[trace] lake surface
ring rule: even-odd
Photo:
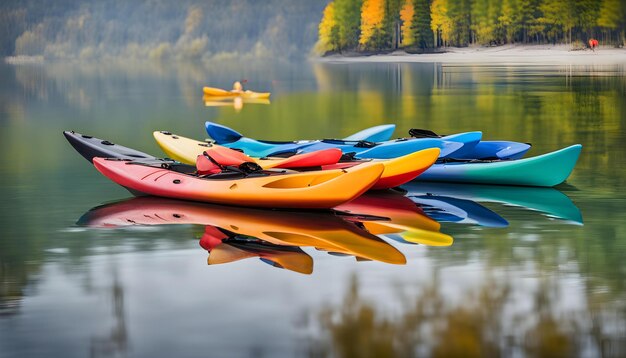
[[[0,357],[167,356],[430,356],[626,356],[626,65],[580,66],[501,66],[422,64],[334,64],[330,63],[258,64],[216,63],[206,67],[189,64],[53,64],[0,66],[0,197]],[[428,128],[441,134],[482,129],[485,138],[533,142],[532,156],[580,142],[585,147],[570,180],[554,189],[448,185],[413,183],[404,187],[409,193],[369,196],[359,208],[362,214],[392,217],[391,222],[353,224],[328,213],[280,213],[154,199],[127,201],[131,194],[106,179],[72,149],[62,136],[62,130],[75,130],[161,156],[150,132],[162,129],[197,139],[205,138],[204,121],[220,122],[255,138],[275,140],[337,138],[377,124],[397,123],[396,137],[404,136],[410,128]],[[202,102],[201,86],[229,87],[236,79],[247,79],[249,89],[272,92],[271,103],[230,103],[207,106]],[[258,243],[247,236],[287,230],[304,245],[288,246],[289,238],[274,233],[273,243]],[[211,240],[216,225],[243,235],[216,246]],[[138,217],[157,224],[159,213],[200,217],[196,220],[163,220],[170,225],[142,225]]]

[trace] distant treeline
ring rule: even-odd
[[[327,0],[182,0],[178,1],[158,0],[58,0],[50,1],[30,0],[2,0],[0,4],[0,56],[20,55],[33,56],[42,55],[47,58],[65,58],[94,59],[112,56],[123,58],[152,58],[157,59],[180,58],[212,58],[221,56],[232,57],[245,55],[290,57],[308,54],[317,39],[317,26]]]
[[[449,46],[496,45],[515,43],[566,43],[579,42],[580,47],[591,38],[599,39],[601,44],[624,45],[626,21],[626,0],[334,0],[324,9],[323,17],[319,25],[319,40],[316,47],[322,53],[341,51],[377,51],[404,48],[425,49]]]

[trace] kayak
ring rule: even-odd
[[[119,145],[106,140],[83,134],[72,131],[64,131],[63,134],[68,141],[75,149],[79,153],[91,163],[94,157],[128,159],[138,159],[155,160],[155,157],[140,151]]]
[[[482,136],[482,132],[472,132],[455,135],[460,141],[446,141],[436,138],[410,139],[404,138],[381,142],[374,142],[366,140],[329,139],[285,142],[261,141],[245,137],[231,128],[211,122],[206,122],[205,126],[209,136],[214,139],[215,143],[226,147],[243,150],[246,154],[253,157],[286,156],[296,153],[309,152],[323,149],[338,148],[344,153],[355,153],[355,158],[366,159],[386,159],[395,158],[428,148],[440,148],[440,158],[447,157],[459,149],[466,143],[477,143]]]
[[[317,167],[324,170],[331,169],[346,168],[363,163],[367,164],[368,160],[351,160],[341,163],[337,163],[341,157],[342,151],[337,148],[329,148],[308,153],[298,154],[285,158],[252,158],[238,151],[215,144],[198,141],[165,131],[154,131],[153,136],[167,156],[184,163],[195,164],[198,156],[205,152],[221,152],[224,156],[235,157],[241,162],[254,162],[265,169],[275,168],[302,169]],[[430,167],[438,159],[440,148],[429,148],[399,157],[380,161],[385,166],[380,179],[371,189],[386,189],[399,186],[412,180]],[[232,165],[236,163],[220,163],[227,165]]]
[[[485,141],[481,140],[471,143],[467,143],[460,149],[455,152],[453,157],[457,159],[479,159],[490,160],[518,159],[522,158],[531,147],[530,143],[524,143],[509,141]],[[414,138],[439,138],[443,140],[447,140],[456,141],[455,135],[441,136],[429,130],[419,129],[409,129],[409,135]]]
[[[406,260],[403,254],[380,238],[362,229],[352,221],[343,219],[349,217],[355,220],[387,220],[386,218],[368,217],[346,214],[339,215],[332,212],[275,210],[255,208],[234,207],[153,197],[139,197],[97,207],[90,210],[79,219],[77,224],[83,226],[107,228],[146,225],[196,224],[216,227],[233,235],[253,237],[275,245],[315,247],[320,250],[345,254],[367,259],[394,264],[405,264]]]
[[[582,149],[582,145],[577,144],[556,151],[533,157],[514,160],[488,161],[453,161],[434,165],[419,176],[418,180],[488,184],[530,186],[543,186],[548,187],[557,185],[565,181],[573,170]]]
[[[146,153],[142,152],[110,142],[110,141],[79,133],[72,131],[63,131],[64,135],[73,147],[84,157],[91,162],[94,157],[125,159],[135,159],[158,160],[158,158]],[[339,149],[332,149],[330,150],[320,151],[313,153],[308,153],[287,158],[281,158],[276,161],[262,162],[263,163],[272,164],[263,166],[264,169],[279,168],[289,168],[312,167],[337,163],[341,157],[342,153]],[[175,148],[166,153],[174,159],[190,165],[195,165],[197,156],[210,149],[219,150],[220,146],[208,143],[188,140],[187,138],[179,137],[168,132],[155,132],[155,137],[170,138],[173,144],[186,143],[184,144],[193,143],[193,147],[201,149],[194,156],[184,156]],[[255,159],[246,156],[242,153],[222,146],[221,155],[225,154],[239,158],[238,165],[244,162],[255,162]],[[234,165],[231,163],[224,163],[224,165]]]
[[[361,164],[368,163],[372,160],[351,160],[346,162],[338,163],[342,153],[337,147],[310,153],[299,154],[286,158],[263,159],[251,158],[240,152],[222,146],[197,141],[165,132],[154,132],[155,138],[167,155],[174,159],[193,166],[185,169],[192,173],[195,169],[197,157],[205,152],[210,152],[212,159],[219,158],[222,166],[238,166],[248,162],[258,163],[263,169],[285,168],[310,171],[315,170],[327,170],[346,169]],[[432,148],[390,160],[380,161],[384,167],[381,177],[371,188],[375,190],[387,189],[399,186],[410,181],[430,167],[437,158],[439,149]],[[91,162],[94,157],[125,159],[133,159],[160,160],[148,154],[115,144],[109,141],[74,132],[67,131],[63,133],[78,152]]]
[[[401,187],[408,191],[408,197],[430,194],[432,196],[448,196],[460,199],[465,199],[480,202],[496,203],[508,206],[518,207],[541,213],[547,217],[559,219],[571,224],[582,225],[583,219],[580,211],[568,196],[560,191],[553,188],[541,187],[520,187],[513,190],[504,186],[471,184],[420,182],[412,182]]]
[[[203,87],[203,92],[204,96],[223,97],[238,97],[254,99],[262,99],[269,98],[271,94],[268,92],[262,92],[244,91],[240,92],[236,91],[228,91],[223,89],[210,87]]]
[[[264,169],[279,168],[304,168],[335,164],[341,159],[342,151],[336,148],[283,158],[276,157],[259,159],[250,157],[242,152],[225,147],[216,144],[195,140],[166,131],[154,131],[153,136],[157,143],[168,157],[186,164],[195,164],[197,157],[206,151],[219,153],[221,155],[230,157],[234,160],[246,162],[255,162]],[[221,163],[228,165],[232,164]]]
[[[134,192],[151,195],[181,199],[232,205],[284,208],[330,208],[354,199],[372,187],[380,177],[384,168],[381,163],[367,163],[350,168],[320,171],[302,172],[292,172],[287,170],[240,172],[226,172],[207,175],[199,175],[189,171],[187,166],[181,170],[177,162],[164,160],[148,161],[138,161],[107,158],[93,158],[93,163],[97,170],[116,183]]]

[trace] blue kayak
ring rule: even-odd
[[[352,140],[354,136],[348,137],[348,139],[330,139],[286,142],[264,141],[248,138],[228,127],[211,122],[206,122],[206,129],[209,136],[214,139],[216,143],[226,147],[243,150],[248,155],[257,157],[276,156],[313,151],[330,148],[339,148],[345,153],[355,153],[358,158],[386,159],[398,157],[429,148],[441,148],[440,158],[448,157],[460,149],[466,144],[473,146],[481,140],[482,132],[469,132],[450,136],[454,141],[437,138],[425,138],[419,139],[403,138],[381,142],[374,142],[367,140]],[[375,134],[361,137],[376,138]]]
[[[485,141],[481,140],[473,145],[469,144],[466,145],[458,151],[454,153],[454,158],[459,159],[506,160],[522,158],[531,147],[531,144],[509,141]],[[448,136],[441,136],[429,130],[419,129],[413,129],[409,130],[409,136],[416,138],[440,138],[444,140],[450,140]]]
[[[521,159],[531,147],[529,143],[525,143],[510,141],[487,141],[481,140],[474,143],[470,142],[465,144],[460,150],[454,152],[453,157],[457,159]],[[414,138],[437,138],[448,141],[458,141],[456,135],[445,136],[439,135],[429,130],[419,129],[411,129],[408,134]],[[390,140],[393,134],[391,127],[386,131],[381,131],[377,133],[376,140],[381,141]]]

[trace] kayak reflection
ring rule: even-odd
[[[431,246],[451,246],[454,238],[446,234],[439,232],[441,224],[429,217],[409,198],[399,193],[391,191],[381,191],[368,193],[348,203],[335,207],[337,211],[348,213],[357,213],[388,218],[388,220],[361,220],[362,226],[372,234],[381,235],[398,234],[405,242],[416,243]]]
[[[206,107],[232,107],[238,112],[242,110],[245,104],[259,104],[268,105],[271,103],[269,99],[265,98],[263,99],[253,98],[231,97],[221,97],[203,96],[203,102]]]
[[[344,220],[341,215],[326,211],[284,211],[222,206],[152,197],[140,197],[94,208],[80,218],[78,224],[94,227],[114,227],[134,225],[195,224],[218,227],[234,234],[256,238],[275,245],[300,246],[309,246],[321,250],[351,255],[366,259],[395,264],[405,264],[406,260],[403,254],[385,241],[361,228],[351,220]],[[389,220],[385,218],[367,217],[366,220]]]
[[[544,187],[511,187],[490,185],[434,183],[422,182],[411,182],[402,187],[408,191],[408,196],[412,198],[417,202],[423,198],[440,199],[444,197],[452,197],[458,199],[481,202],[490,202],[519,207],[530,210],[539,212],[548,217],[559,219],[568,224],[583,225],[583,220],[580,210],[574,204],[569,197],[557,189]]]
[[[200,241],[201,246],[209,251],[209,265],[235,261],[251,257],[257,257],[272,265],[303,273],[312,273],[312,258],[298,247],[311,247],[334,254],[355,256],[358,260],[371,260],[394,264],[406,264],[406,258],[400,251],[376,235],[398,235],[407,243],[416,243],[432,246],[450,246],[453,241],[452,236],[439,232],[440,224],[429,217],[410,199],[396,192],[379,192],[364,195],[353,201],[328,211],[295,211],[232,207],[152,197],[138,197],[93,208],[79,219],[78,225],[108,228],[141,225],[196,224],[205,226],[205,232]]]
[[[200,246],[210,252],[207,262],[210,265],[229,263],[249,258],[257,257],[264,262],[276,267],[283,268],[288,270],[305,274],[311,274],[313,270],[313,259],[297,246],[279,245],[264,242],[255,238],[236,235],[223,229],[211,226],[206,226],[205,231],[200,240]]]

